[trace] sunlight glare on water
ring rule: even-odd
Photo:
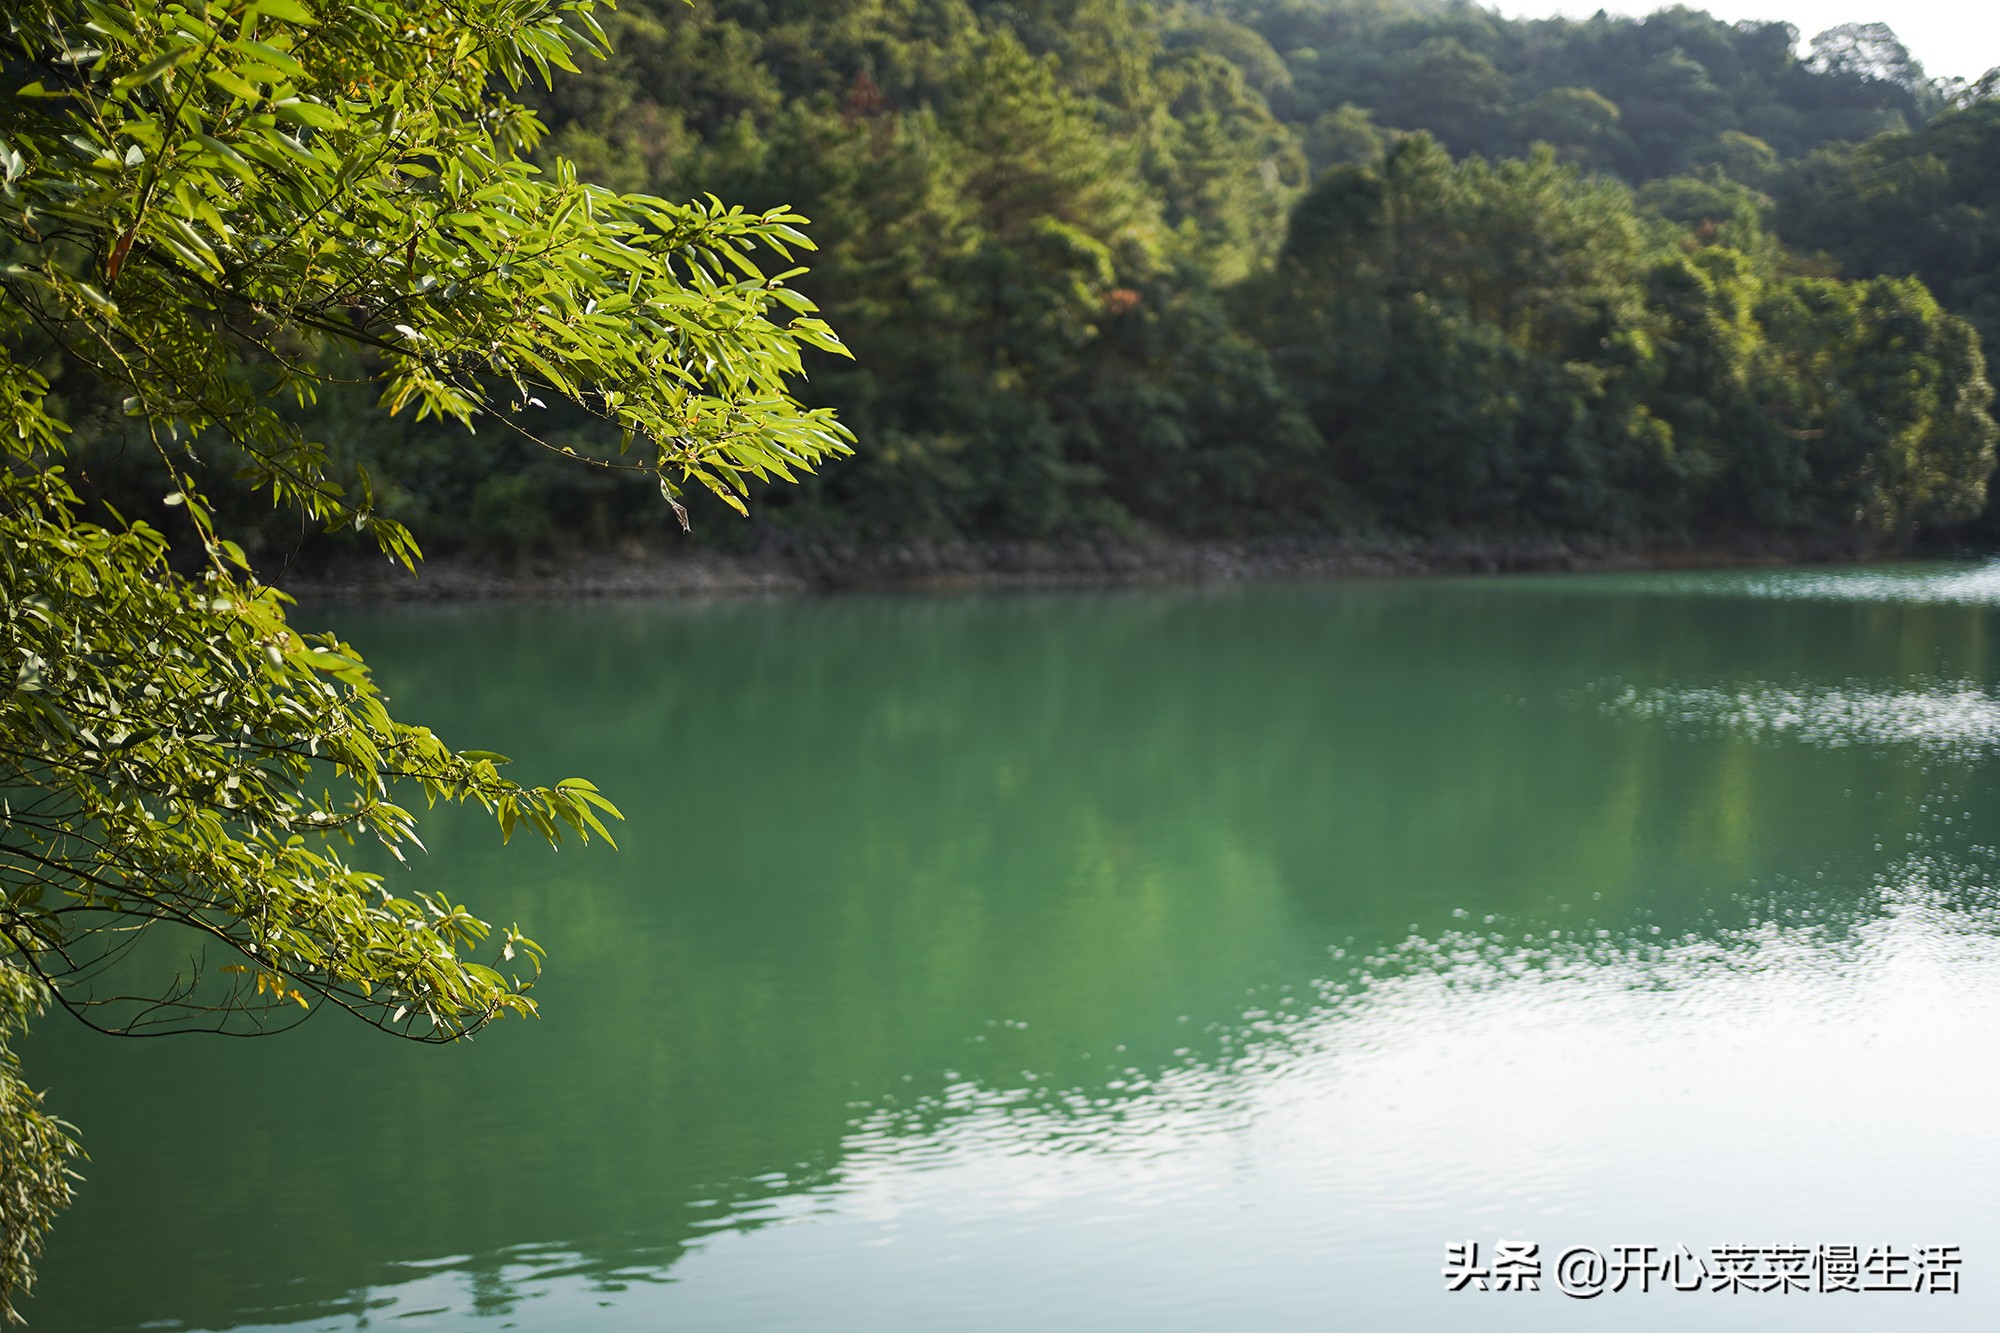
[[[1962,757],[2000,745],[2000,702],[1968,681],[1951,681],[1911,690],[1874,690],[1863,685],[1835,686],[1756,684],[1739,688],[1701,687],[1639,691],[1629,688],[1613,693],[1605,708],[1679,728],[1731,730],[1752,738],[1786,739],[1828,748],[1859,744],[1905,744]]]
[[[1859,569],[1798,569],[1726,574],[1648,575],[1620,581],[1633,589],[1656,595],[1751,597],[1787,600],[1809,599],[1906,603],[1939,603],[1975,606],[2000,606],[2000,559],[1969,565],[1908,565]]]
[[[1088,1327],[1309,1326],[1326,1311],[1365,1308],[1400,1328],[1534,1327],[1561,1310],[1452,1298],[1413,1277],[1451,1235],[1541,1237],[1546,1245],[1703,1242],[1702,1237],[1904,1235],[1992,1252],[1995,1225],[1963,1188],[1967,1173],[1992,1180],[1997,1164],[1989,1110],[2000,1093],[2000,948],[1991,917],[1940,904],[1931,868],[1911,862],[1868,923],[1755,929],[1731,940],[1693,937],[1661,946],[1588,940],[1522,947],[1495,933],[1410,941],[1385,975],[1284,1022],[1246,1022],[1250,1048],[1237,1058],[1180,1069],[1116,1109],[963,1094],[930,1126],[867,1127],[856,1136],[842,1187],[822,1198],[818,1226],[696,1254],[660,1312],[755,1326],[809,1327],[817,1310],[842,1310],[860,1326],[920,1317],[895,1298],[918,1273],[962,1269],[968,1301],[953,1326],[1001,1329],[1034,1317],[1050,1281],[1115,1290]],[[1769,1327],[1770,1309],[1697,1307],[1621,1306],[1618,1327]],[[1810,1328],[1880,1328],[1878,1310],[1813,1307]],[[1922,1310],[1939,1327],[1973,1327],[1972,1310]],[[802,1285],[773,1293],[763,1283],[772,1262]],[[1855,1079],[1855,1051],[1867,1051],[1868,1078]]]

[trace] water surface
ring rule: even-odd
[[[526,778],[590,775],[627,810],[620,850],[507,848],[475,818],[433,820],[428,858],[400,877],[521,925],[551,951],[538,1022],[503,1022],[457,1049],[412,1048],[330,1015],[281,1040],[110,1042],[45,1021],[26,1058],[92,1152],[86,1188],[54,1239],[31,1316],[41,1329],[1021,1329],[1988,1328],[2000,1317],[2000,893],[2000,570],[1958,566],[1866,571],[1418,581],[1216,591],[323,611],[367,654],[401,709],[460,744],[509,752]],[[1445,1291],[1447,1242],[1571,1244],[1961,1246],[1959,1295],[1605,1294]]]

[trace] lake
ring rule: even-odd
[[[500,847],[490,824],[455,812],[426,824],[431,855],[395,882],[444,892],[549,949],[539,1021],[503,1021],[456,1048],[413,1047],[329,1013],[283,1039],[113,1041],[47,1016],[24,1057],[93,1155],[27,1312],[37,1329],[971,1330],[1989,1328],[2000,1320],[2000,700],[2000,565],[1840,571],[1564,576],[1033,595],[308,610],[363,649],[400,710],[461,745],[506,751],[524,780],[590,775],[625,809],[619,849]],[[1556,1271],[1579,1246],[1603,1255],[1623,1290],[1568,1296]],[[1540,1290],[1497,1290],[1499,1244],[1538,1244]],[[1772,1273],[1844,1274],[1847,1245],[1872,1292],[1789,1290]]]

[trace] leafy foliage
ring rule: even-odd
[[[388,413],[494,428],[557,456],[574,453],[526,424],[561,407],[597,422],[617,443],[586,462],[646,478],[675,510],[690,487],[741,509],[753,482],[795,478],[849,449],[846,429],[792,397],[807,352],[839,358],[846,350],[789,282],[808,243],[795,212],[672,202],[586,183],[560,158],[538,168],[539,118],[507,93],[605,47],[589,2],[340,0],[182,3],[34,0],[9,8],[0,44],[9,79],[0,100],[0,610],[0,976],[10,1024],[42,996],[107,1032],[272,1032],[330,1004],[419,1041],[453,1041],[499,1015],[532,1013],[538,946],[432,893],[399,894],[340,850],[361,839],[397,854],[418,844],[410,798],[478,803],[511,835],[522,826],[551,841],[603,835],[614,806],[582,778],[534,788],[503,777],[504,756],[452,749],[423,727],[399,722],[349,645],[291,628],[286,597],[259,581],[227,522],[249,494],[324,528],[358,530],[406,565],[419,554],[407,528],[380,508],[368,473],[310,429],[320,394],[374,393]],[[0,1060],[6,1159],[3,1293],[21,1285],[52,1211],[66,1200],[62,1132],[20,1082],[10,1056]],[[89,509],[71,474],[106,437],[143,449],[160,522]],[[68,439],[77,420],[94,424],[81,452]]]
[[[55,1216],[72,1201],[74,1175],[67,1163],[81,1154],[66,1125],[44,1111],[41,1097],[24,1082],[10,1040],[41,1007],[44,995],[40,987],[20,969],[0,966],[0,1146],[0,1283],[0,1319],[17,1320],[14,1297],[32,1293],[34,1262]]]

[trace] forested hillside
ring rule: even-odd
[[[804,397],[839,409],[858,452],[795,489],[752,494],[748,521],[710,504],[693,512],[695,541],[744,546],[790,530],[854,539],[1474,532],[1708,538],[1841,534],[1893,544],[1967,524],[1984,506],[1996,435],[1977,325],[2000,338],[2000,112],[1980,88],[1933,83],[1882,27],[1836,29],[1800,57],[1784,24],[1728,25],[1682,8],[1645,19],[1511,22],[1469,5],[1372,0],[1220,0],[1150,7],[1114,0],[629,0],[608,23],[617,53],[544,95],[544,157],[618,188],[799,209],[820,249],[797,284],[847,340],[855,360],[814,363]],[[564,449],[615,461],[617,448],[586,419],[530,409],[521,422],[481,421],[476,435],[400,420],[385,433],[330,388],[314,423],[368,475],[380,503],[434,548],[593,546],[672,529],[656,493],[611,469],[576,469]],[[145,467],[100,409],[90,485],[144,511]],[[271,550],[306,540],[280,518],[265,525]],[[87,414],[88,386],[65,386]]]
[[[1803,62],[1794,53],[1797,31],[1780,22],[1731,25],[1686,7],[1664,8],[1642,22],[1600,15],[1586,20],[1509,21],[1472,5],[1407,3],[1402,0],[1209,0],[1202,13],[1179,20],[1188,36],[1232,54],[1284,119],[1300,127],[1319,166],[1347,158],[1363,116],[1375,124],[1432,131],[1454,155],[1522,156],[1534,142],[1550,142],[1567,159],[1635,181],[1713,165],[1754,172],[1831,140],[1856,139],[1919,125],[1962,89],[1934,86],[1888,28],[1848,24],[1817,36]]]

